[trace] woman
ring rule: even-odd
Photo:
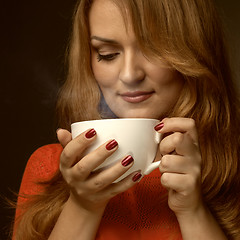
[[[93,0],[80,0],[75,13],[72,39],[69,51],[69,68],[68,77],[62,89],[58,103],[61,129],[57,131],[58,138],[63,148],[58,145],[46,146],[36,151],[30,159],[23,178],[22,189],[28,187],[26,191],[20,190],[20,194],[35,193],[26,200],[19,199],[18,218],[15,224],[15,239],[121,239],[127,235],[128,239],[240,239],[240,195],[238,190],[240,186],[239,169],[240,150],[239,103],[231,76],[224,45],[221,27],[214,7],[211,1],[199,0],[180,1],[170,0]],[[118,149],[118,143],[114,140],[107,142],[95,151],[83,157],[83,152],[97,137],[97,132],[93,129],[89,129],[73,140],[68,130],[72,122],[113,116],[120,117],[133,117],[156,118],[160,120],[155,130],[161,132],[164,137],[160,144],[156,160],[162,159],[158,170],[142,179],[140,173],[133,173],[117,184],[111,183],[132,166],[134,159],[128,156],[114,166],[95,175],[91,174],[92,170]],[[40,186],[26,181],[31,174],[35,176],[32,181],[45,181]],[[46,171],[45,164],[52,165],[53,170]],[[108,112],[99,102],[106,103],[109,108]],[[35,166],[40,166],[41,173],[37,174]],[[60,157],[60,172],[56,169]]]

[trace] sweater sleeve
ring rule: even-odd
[[[34,195],[38,193],[42,190],[42,186],[38,183],[43,182],[50,180],[59,168],[59,161],[61,153],[63,149],[60,144],[51,144],[39,148],[31,155],[27,163],[22,179],[19,192],[15,217],[14,230],[15,231],[17,219],[21,213],[21,207],[18,207],[28,200],[28,196]]]
[[[41,190],[38,184],[40,182],[46,181],[51,179],[51,178],[58,169],[59,167],[59,160],[61,152],[62,152],[62,148],[60,144],[51,144],[42,147],[38,149],[32,154],[27,163],[23,176],[20,188],[19,195],[19,196],[24,195],[32,195],[37,193]]]

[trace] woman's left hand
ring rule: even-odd
[[[184,118],[164,118],[158,128],[158,132],[162,134],[163,138],[159,145],[159,150],[162,157],[159,169],[162,174],[161,181],[162,185],[169,190],[168,202],[170,209],[174,211],[177,217],[187,214],[192,214],[200,208],[203,207],[201,188],[201,155],[198,143],[198,136],[194,119]]]

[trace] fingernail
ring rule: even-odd
[[[142,174],[138,172],[138,173],[135,174],[132,179],[134,181],[132,182],[137,182],[142,176]]]
[[[114,140],[110,141],[106,146],[106,149],[109,150],[111,150],[115,148],[118,144],[116,140]]]
[[[85,137],[89,139],[96,135],[96,131],[93,129],[89,130],[85,135]]]
[[[157,131],[161,130],[164,126],[164,123],[160,123],[153,128]]]
[[[127,157],[122,160],[121,164],[125,167],[129,165],[133,162],[133,159],[131,155],[128,155]]]

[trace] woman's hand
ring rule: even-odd
[[[127,177],[116,183],[111,183],[127,171],[133,164],[133,160],[131,156],[125,156],[121,161],[106,169],[99,172],[93,172],[93,170],[106,160],[105,159],[115,152],[119,146],[115,140],[110,140],[95,150],[86,155],[84,153],[87,148],[94,142],[97,137],[96,133],[94,129],[89,129],[72,140],[71,134],[66,130],[61,129],[57,131],[58,138],[64,149],[60,158],[60,170],[70,189],[70,196],[68,200],[64,205],[59,217],[49,237],[49,240],[81,239],[94,240],[105,208],[108,202],[111,198],[133,186],[140,178],[141,174],[137,172],[131,174]]]
[[[194,120],[185,118],[167,118],[154,128],[163,134],[163,138],[159,146],[159,150],[162,157],[159,168],[162,174],[161,181],[162,185],[169,190],[169,195],[168,199],[169,207],[175,212],[176,216],[188,213],[192,213],[198,209],[198,208],[203,206],[201,191],[201,156],[198,144],[198,136]]]
[[[225,240],[227,239],[219,225],[207,207],[203,202],[201,190],[201,166],[202,160],[198,142],[198,136],[194,119],[180,118],[166,118],[154,128],[159,132],[163,134],[163,139],[160,143],[159,147],[159,151],[162,156],[159,168],[162,174],[161,181],[162,185],[169,190],[168,199],[169,207],[174,211],[179,223],[183,239],[186,240],[198,239],[211,240],[216,239],[221,240]]]
[[[71,193],[70,198],[77,203],[80,207],[89,211],[98,211],[105,208],[106,205],[110,199],[119,193],[124,191],[133,186],[141,175],[138,173],[133,173],[118,183],[111,183],[114,181],[127,171],[133,164],[133,160],[131,156],[123,156],[122,161],[117,163],[110,167],[98,173],[93,173],[93,170],[106,160],[106,159],[117,150],[118,146],[117,142],[114,140],[110,140],[91,153],[85,155],[84,152],[96,139],[97,135],[94,129],[89,129],[72,140],[69,132],[65,130],[60,130],[57,132],[59,140],[62,144],[64,148],[60,158],[60,170],[65,180],[69,186]]]

